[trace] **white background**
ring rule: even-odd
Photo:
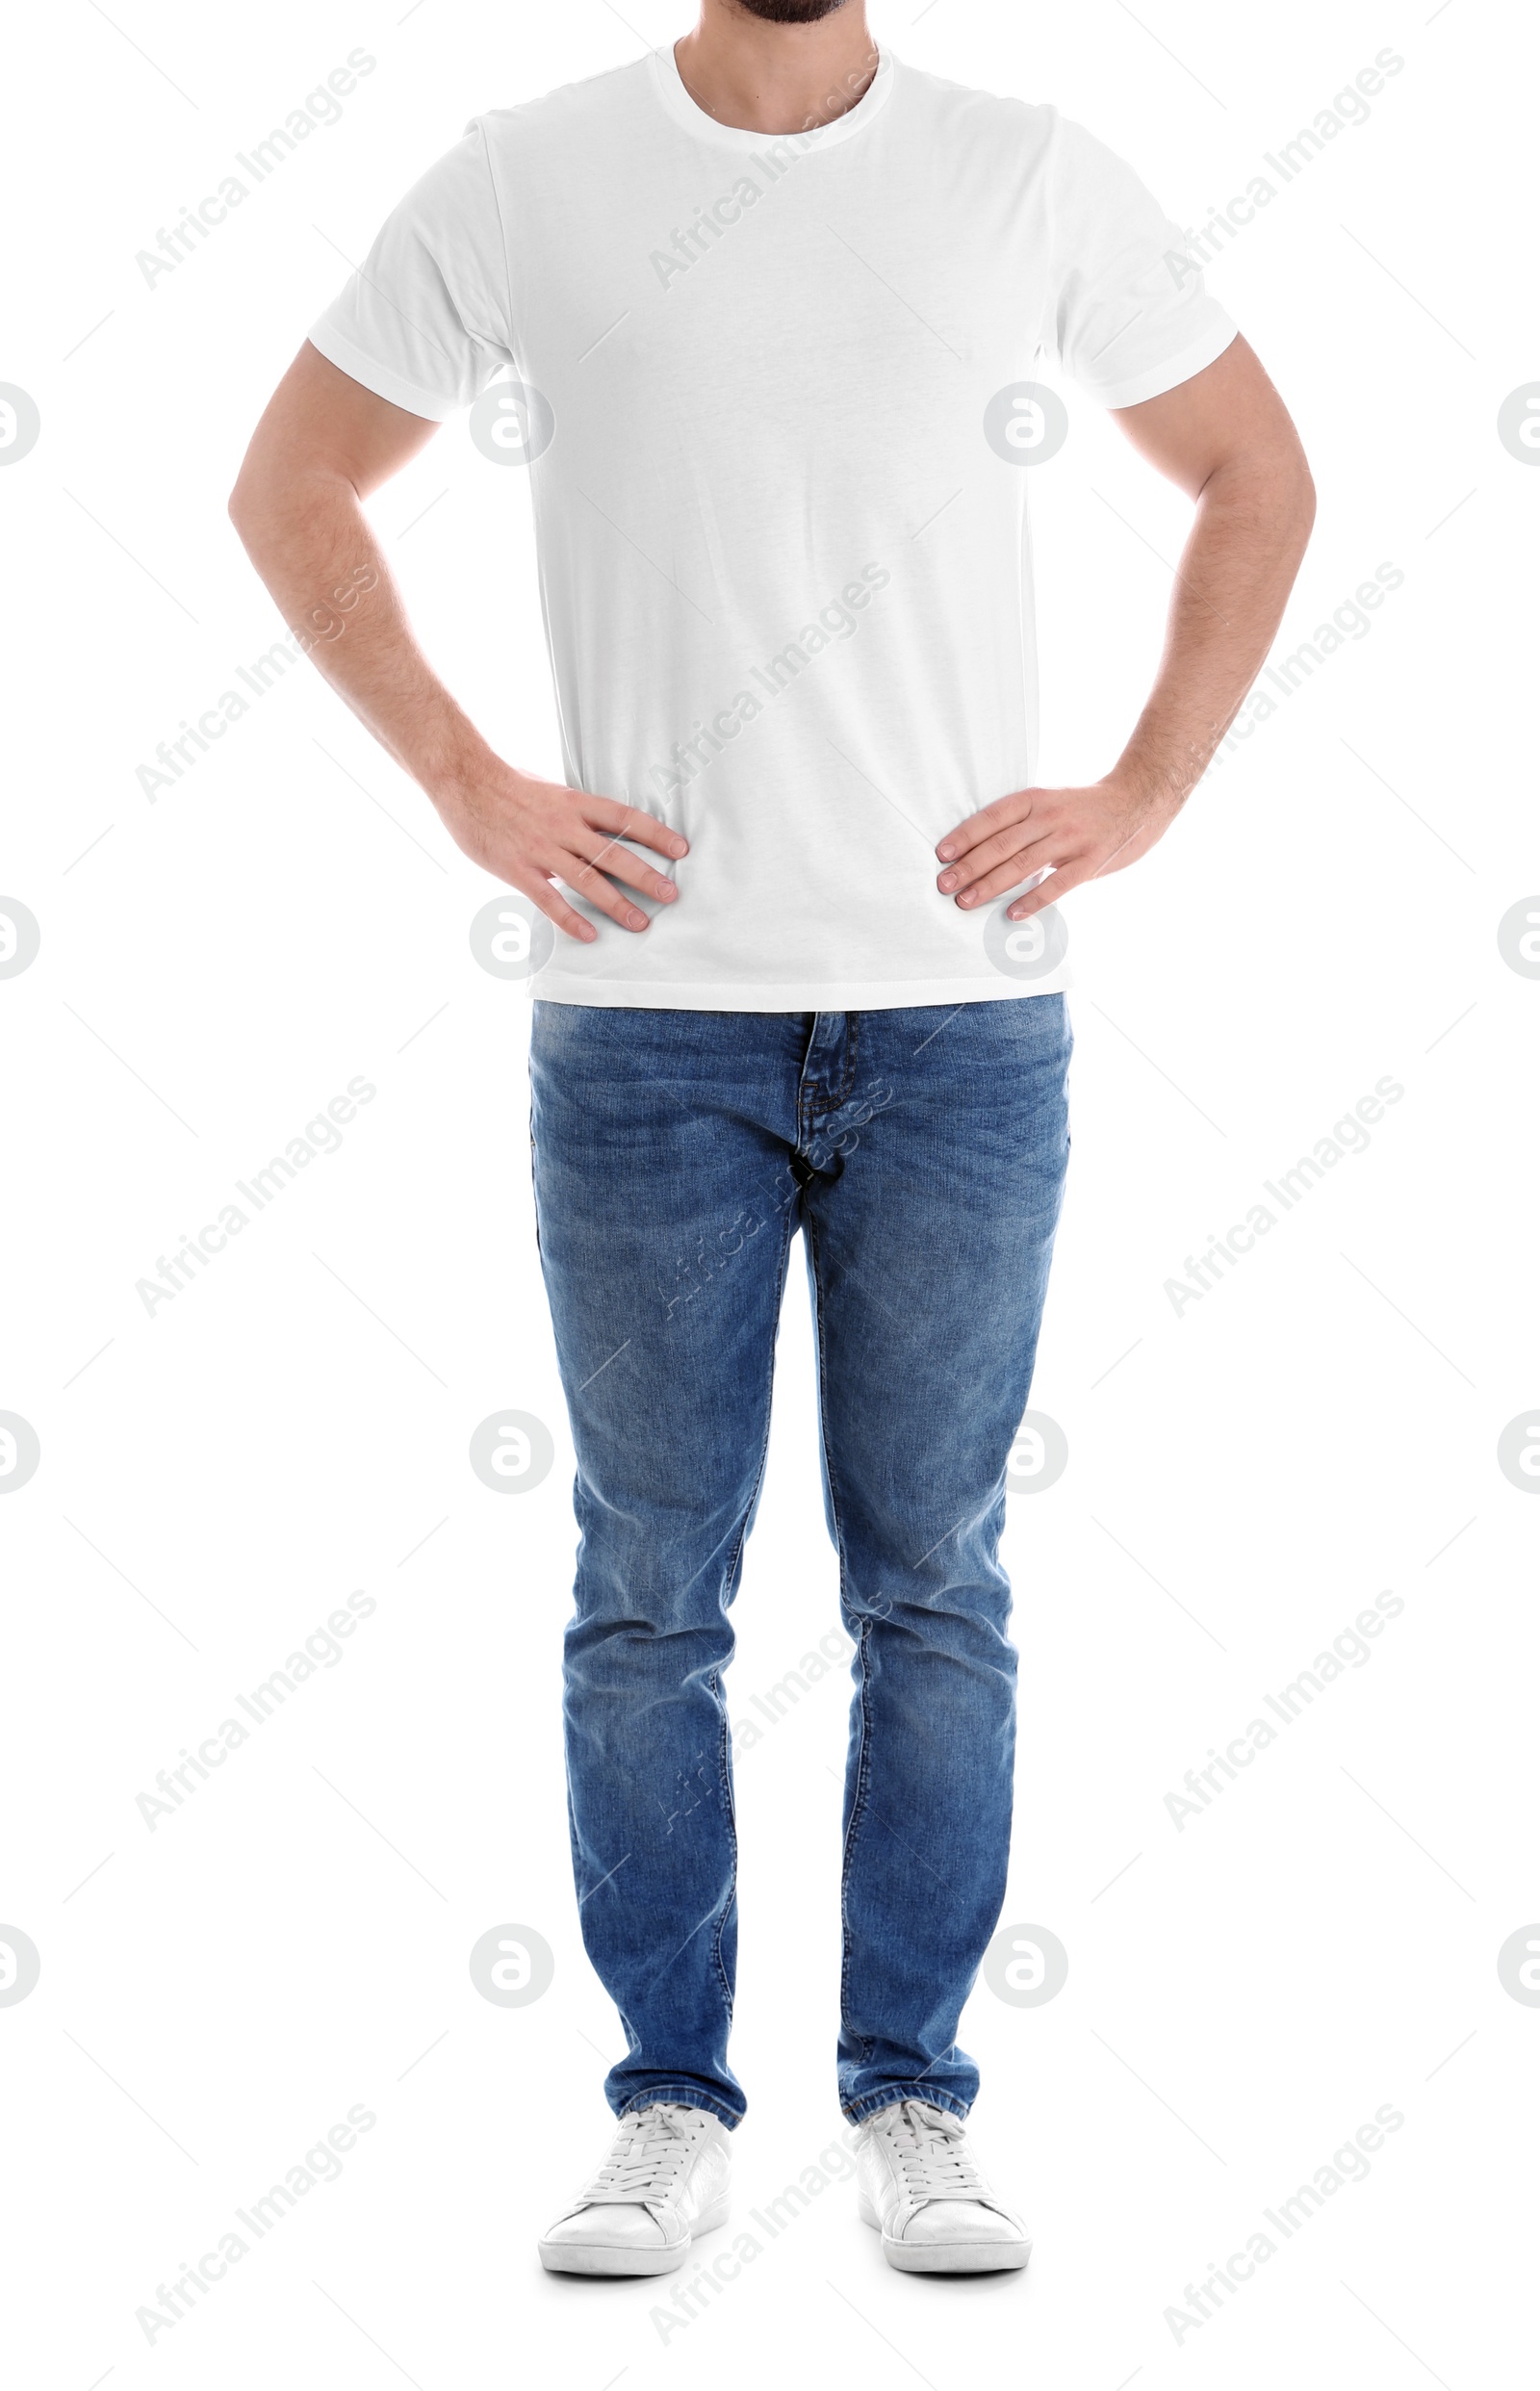
[[[1531,293],[1533,28],[1482,0],[1242,9],[1195,0],[876,7],[878,37],[948,79],[1057,102],[1132,160],[1183,224],[1200,223],[1387,45],[1405,67],[1210,272],[1299,421],[1321,491],[1320,524],[1278,648],[1287,654],[1385,561],[1405,584],[1205,785],[1151,859],[1068,903],[1075,965],[1074,1162],[1033,1401],[1068,1432],[1065,1476],[1010,1509],[1023,1684],[1017,1832],[1005,1923],[1045,1925],[1069,1950],[1068,1984],[1039,2009],[975,1992],[962,2033],[985,2071],[975,2140],[1038,2237],[1027,2275],[950,2283],[893,2275],[839,2183],[666,2340],[651,2313],[672,2286],[544,2277],[532,2240],[606,2139],[600,2079],[621,2038],[578,1940],[566,1848],[557,1680],[571,1576],[570,1450],[532,1241],[526,1130],[526,993],[477,967],[467,925],[495,891],[315,674],[295,670],[152,806],[135,774],[281,632],[223,513],[265,396],[392,203],[476,113],[626,61],[687,27],[673,6],[341,0],[235,13],[168,0],[62,0],[10,29],[3,379],[37,399],[42,437],[1,475],[9,754],[1,887],[42,925],[38,961],[0,986],[8,1231],[0,1403],[37,1429],[41,1466],[0,1504],[4,1847],[0,1915],[42,1954],[37,1991],[0,2012],[8,2359],[28,2386],[659,2384],[864,2378],[955,2391],[972,2383],[1481,2386],[1517,2380],[1532,2335],[1537,2012],[1499,1983],[1499,1946],[1536,1917],[1534,1504],[1497,1468],[1498,1435],[1535,1398],[1535,982],[1503,964],[1496,924],[1540,887],[1530,729],[1536,472],[1499,444],[1499,404],[1540,372]],[[836,1670],[744,1758],[736,2231],[833,2141],[842,1698]],[[1038,482],[1046,780],[1091,777],[1112,761],[1152,671],[1185,507],[1071,391],[1071,439]],[[522,476],[493,468],[454,422],[372,506],[430,655],[503,752],[549,772],[558,761]],[[739,1715],[834,1623],[800,1273],[786,1305],[769,1487],[737,1607]],[[1164,1799],[1386,1586],[1406,1606],[1373,1652],[1181,1833]],[[134,257],[359,45],[378,61],[351,99],[176,271],[147,288]],[[193,1284],[148,1318],[135,1285],[359,1073],[376,1100]],[[152,1834],[135,1803],[357,1586],[378,1603],[345,1650]],[[135,2315],[358,2102],[378,2121],[345,2164],[151,2347]],[[1386,1074],[1405,1097],[1225,1281],[1177,1315],[1164,1286]],[[1165,2313],[1386,2102],[1404,2125],[1212,2320],[1175,2339]],[[556,1467],[516,1501],[472,1476],[470,1432],[508,1404],[551,1425]],[[554,1984],[521,2009],[480,1998],[466,1965],[477,1937],[513,1921],[552,1945]]]

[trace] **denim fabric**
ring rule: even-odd
[[[746,2105],[728,2060],[736,1941],[736,1852],[725,1673],[734,1649],[730,1612],[764,1472],[777,1327],[793,1233],[804,1230],[817,1333],[826,1515],[839,1555],[842,1621],[856,1644],[845,1793],[838,2095],[854,2121],[911,2093],[965,2116],[979,2078],[955,2031],[1004,1898],[1012,1807],[1015,1674],[1008,1581],[997,1558],[1008,1456],[1026,1404],[1068,1150],[1065,1080],[1072,1042],[1063,996],[1054,994],[964,1005],[808,1016],[535,1004],[530,1060],[537,1229],[577,1455],[578,1575],[565,1649],[565,1717],[572,1849],[585,1946],[622,2018],[629,2049],[604,2086],[616,2113],[660,2097],[706,2107],[732,2127]]]

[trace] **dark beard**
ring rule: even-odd
[[[844,5],[846,0],[738,0],[738,5],[751,14],[764,21],[786,24],[809,24],[823,19]]]

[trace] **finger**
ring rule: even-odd
[[[1014,921],[1022,921],[1052,905],[1065,893],[1095,875],[1091,861],[1087,859],[1055,870],[1044,884],[1007,909],[1007,917]]]
[[[963,910],[976,910],[1022,884],[1051,863],[1057,872],[1082,861],[1082,854],[1068,854],[1061,847],[1056,854],[1044,852],[1040,843],[1039,848],[1019,853],[959,894],[955,902]]]
[[[651,814],[614,800],[584,795],[579,799],[579,811],[586,822],[610,836],[629,838],[672,857],[681,857],[689,851],[687,839],[680,833]]]
[[[599,936],[596,928],[572,907],[550,880],[534,875],[526,874],[509,879],[509,884],[518,889],[548,918],[568,937],[579,942],[592,942]]]
[[[596,869],[580,854],[570,852],[553,856],[550,866],[575,894],[580,894],[586,903],[597,907],[628,931],[642,932],[649,927],[650,917],[602,872]]]
[[[1023,854],[1031,847],[1040,847],[1052,836],[1047,823],[1017,824],[997,834],[957,859],[938,876],[937,887],[944,895],[957,893],[995,866]],[[1017,875],[1023,878],[1051,858],[1040,852],[1036,862]]]
[[[579,881],[573,884],[584,895],[589,893],[593,878],[601,872],[610,874],[642,892],[666,904],[676,901],[679,893],[677,884],[612,838],[596,846]]]
[[[936,851],[943,862],[953,861],[980,841],[1012,825],[1025,820],[1032,810],[1033,790],[1020,790],[996,800],[957,825],[938,844]]]

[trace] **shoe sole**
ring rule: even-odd
[[[863,2194],[858,2200],[862,2221],[881,2233],[883,2251],[887,2264],[900,2272],[956,2274],[1015,2270],[1026,2267],[1033,2248],[1030,2240],[910,2245],[890,2239],[882,2228],[881,2220]]]
[[[540,2240],[537,2246],[542,2266],[548,2271],[601,2276],[649,2276],[675,2271],[683,2265],[699,2236],[717,2229],[729,2222],[730,2202],[725,2197],[703,2214],[680,2244],[660,2248]]]

